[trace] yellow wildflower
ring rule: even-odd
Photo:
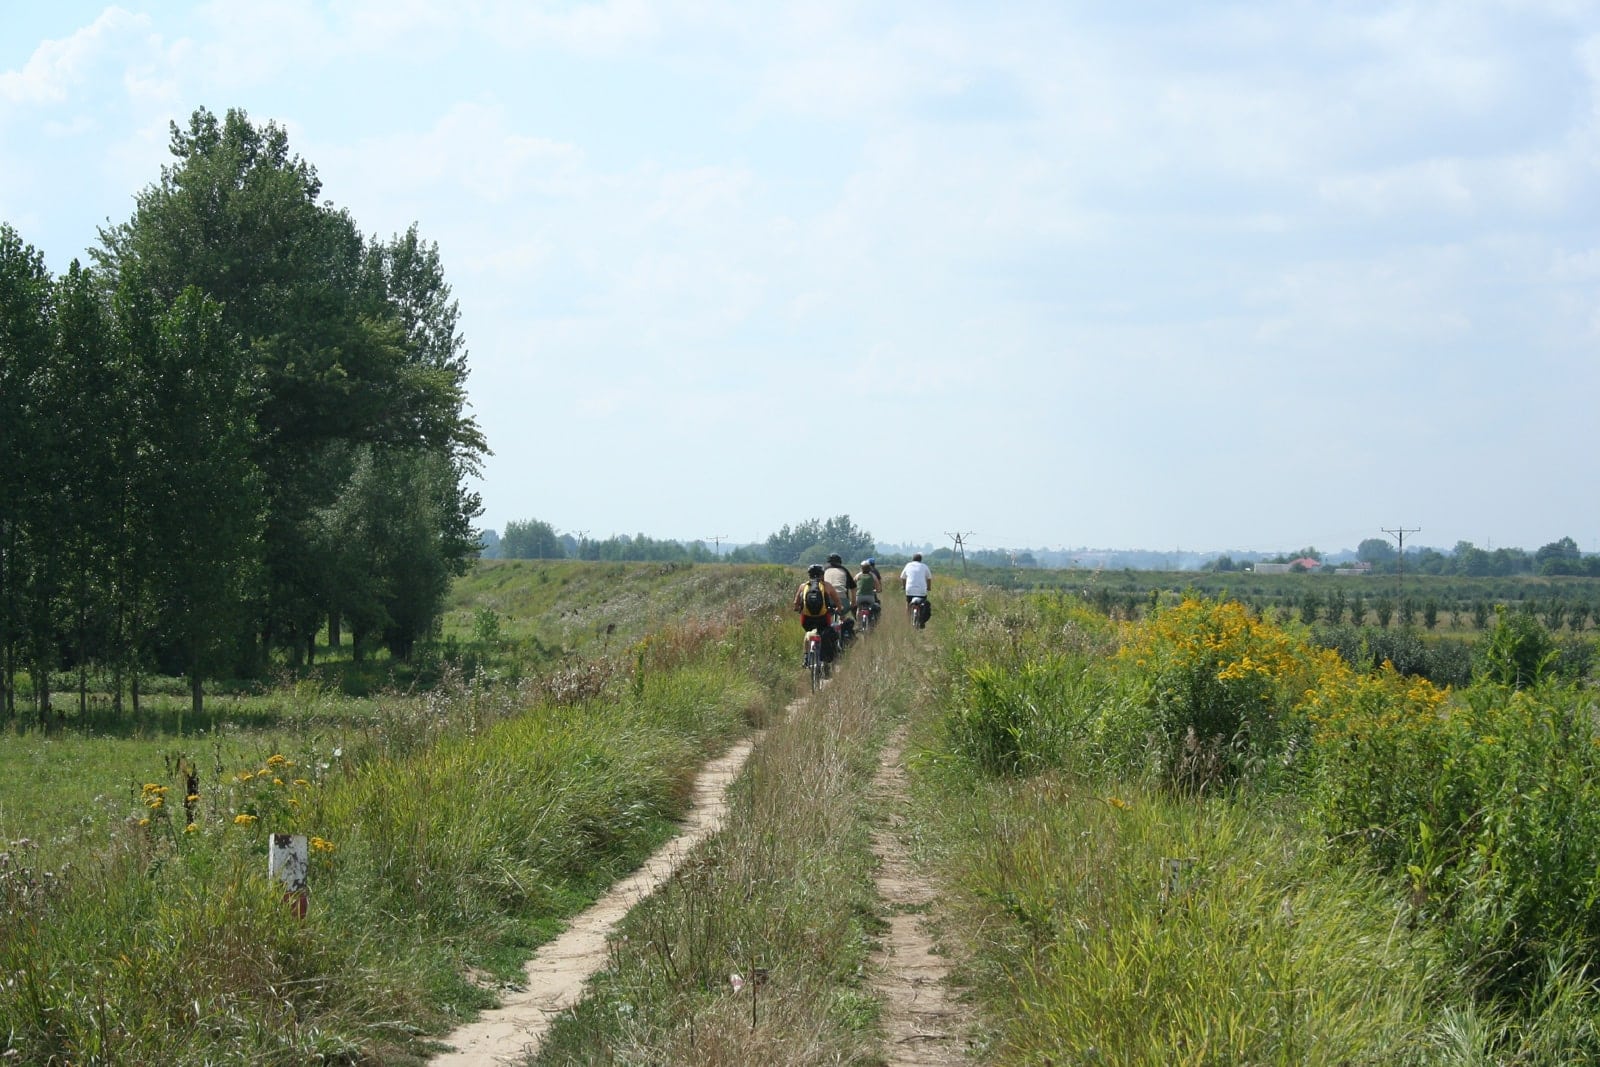
[[[246,813],[239,813],[234,818],[234,824],[247,827],[253,825],[257,820],[257,816]]]

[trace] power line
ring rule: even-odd
[[[706,540],[712,540],[715,546],[715,553],[720,559],[720,545],[721,541],[729,538],[729,535],[711,535],[701,538],[702,542]]]
[[[1402,528],[1393,529],[1385,528],[1379,528],[1384,532],[1397,539],[1398,543],[1398,556],[1397,579],[1403,579],[1404,557],[1404,540],[1406,534],[1420,532],[1420,528]]]
[[[956,550],[961,560],[963,579],[967,576],[965,550],[965,539],[974,536],[974,532],[969,531],[965,532],[946,532],[946,536],[952,537]]]

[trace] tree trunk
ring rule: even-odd
[[[331,610],[328,614],[328,631],[329,637],[328,642],[330,649],[338,649],[341,644],[341,616],[337,610]]]
[[[190,679],[191,695],[191,711],[197,718],[203,713],[203,702],[202,679],[197,667],[191,671]]]
[[[49,726],[49,716],[51,699],[49,675],[47,670],[34,670],[32,674],[40,726]]]

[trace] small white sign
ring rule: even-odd
[[[309,856],[308,839],[305,835],[275,834],[270,835],[269,864],[269,877],[281,882],[286,893],[298,894],[306,892],[309,867]]]

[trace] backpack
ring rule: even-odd
[[[822,590],[820,581],[809,581],[802,601],[805,615],[809,617],[817,617],[824,614],[826,603],[826,597]]]

